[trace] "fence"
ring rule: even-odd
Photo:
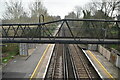
[[[109,61],[117,67],[120,68],[120,63],[119,65],[120,61],[120,53],[116,50],[112,48],[111,51],[107,50],[107,49],[100,45],[98,45],[98,52],[99,52]]]

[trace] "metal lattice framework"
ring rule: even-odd
[[[44,15],[43,17],[43,22],[39,23],[23,24],[0,24],[1,28],[2,28],[2,32],[1,33],[2,37],[0,39],[3,43],[62,43],[67,44],[65,43],[76,44],[120,44],[120,36],[119,38],[120,33],[120,29],[118,23],[119,25],[120,21],[116,20],[107,20],[89,19],[64,19],[53,21],[48,22],[44,22]],[[63,36],[63,30],[65,34]],[[77,26],[75,25],[78,24]]]

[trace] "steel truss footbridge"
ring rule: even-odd
[[[30,23],[10,24],[0,24],[1,32],[0,31],[1,35],[0,41],[3,43],[51,43],[68,44],[103,44],[120,44],[120,24],[119,26],[120,22],[119,20],[113,20],[95,19],[64,19],[52,21],[47,22],[43,22],[44,20],[44,16],[42,22],[38,23]],[[63,31],[68,35],[61,36],[60,33],[61,35]]]

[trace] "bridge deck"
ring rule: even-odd
[[[55,43],[64,44],[70,44],[68,43],[73,44],[120,44],[120,39],[92,39],[88,38],[90,39],[86,38],[7,38],[9,39],[5,38],[0,38],[0,42],[1,41],[4,43],[9,43],[7,42],[12,43],[53,43],[51,44]]]

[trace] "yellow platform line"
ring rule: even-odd
[[[112,75],[108,72],[98,59],[97,60],[96,56],[94,56],[92,52],[90,50],[86,51],[89,52],[91,55],[99,64],[107,74],[107,76],[108,74],[111,79],[112,77],[112,80],[115,80]]]
[[[48,50],[50,46],[50,44],[48,44],[48,45],[44,52],[37,65],[32,74],[30,78],[30,80],[32,80],[32,78],[35,78],[36,74],[37,71],[39,66],[43,59]]]

